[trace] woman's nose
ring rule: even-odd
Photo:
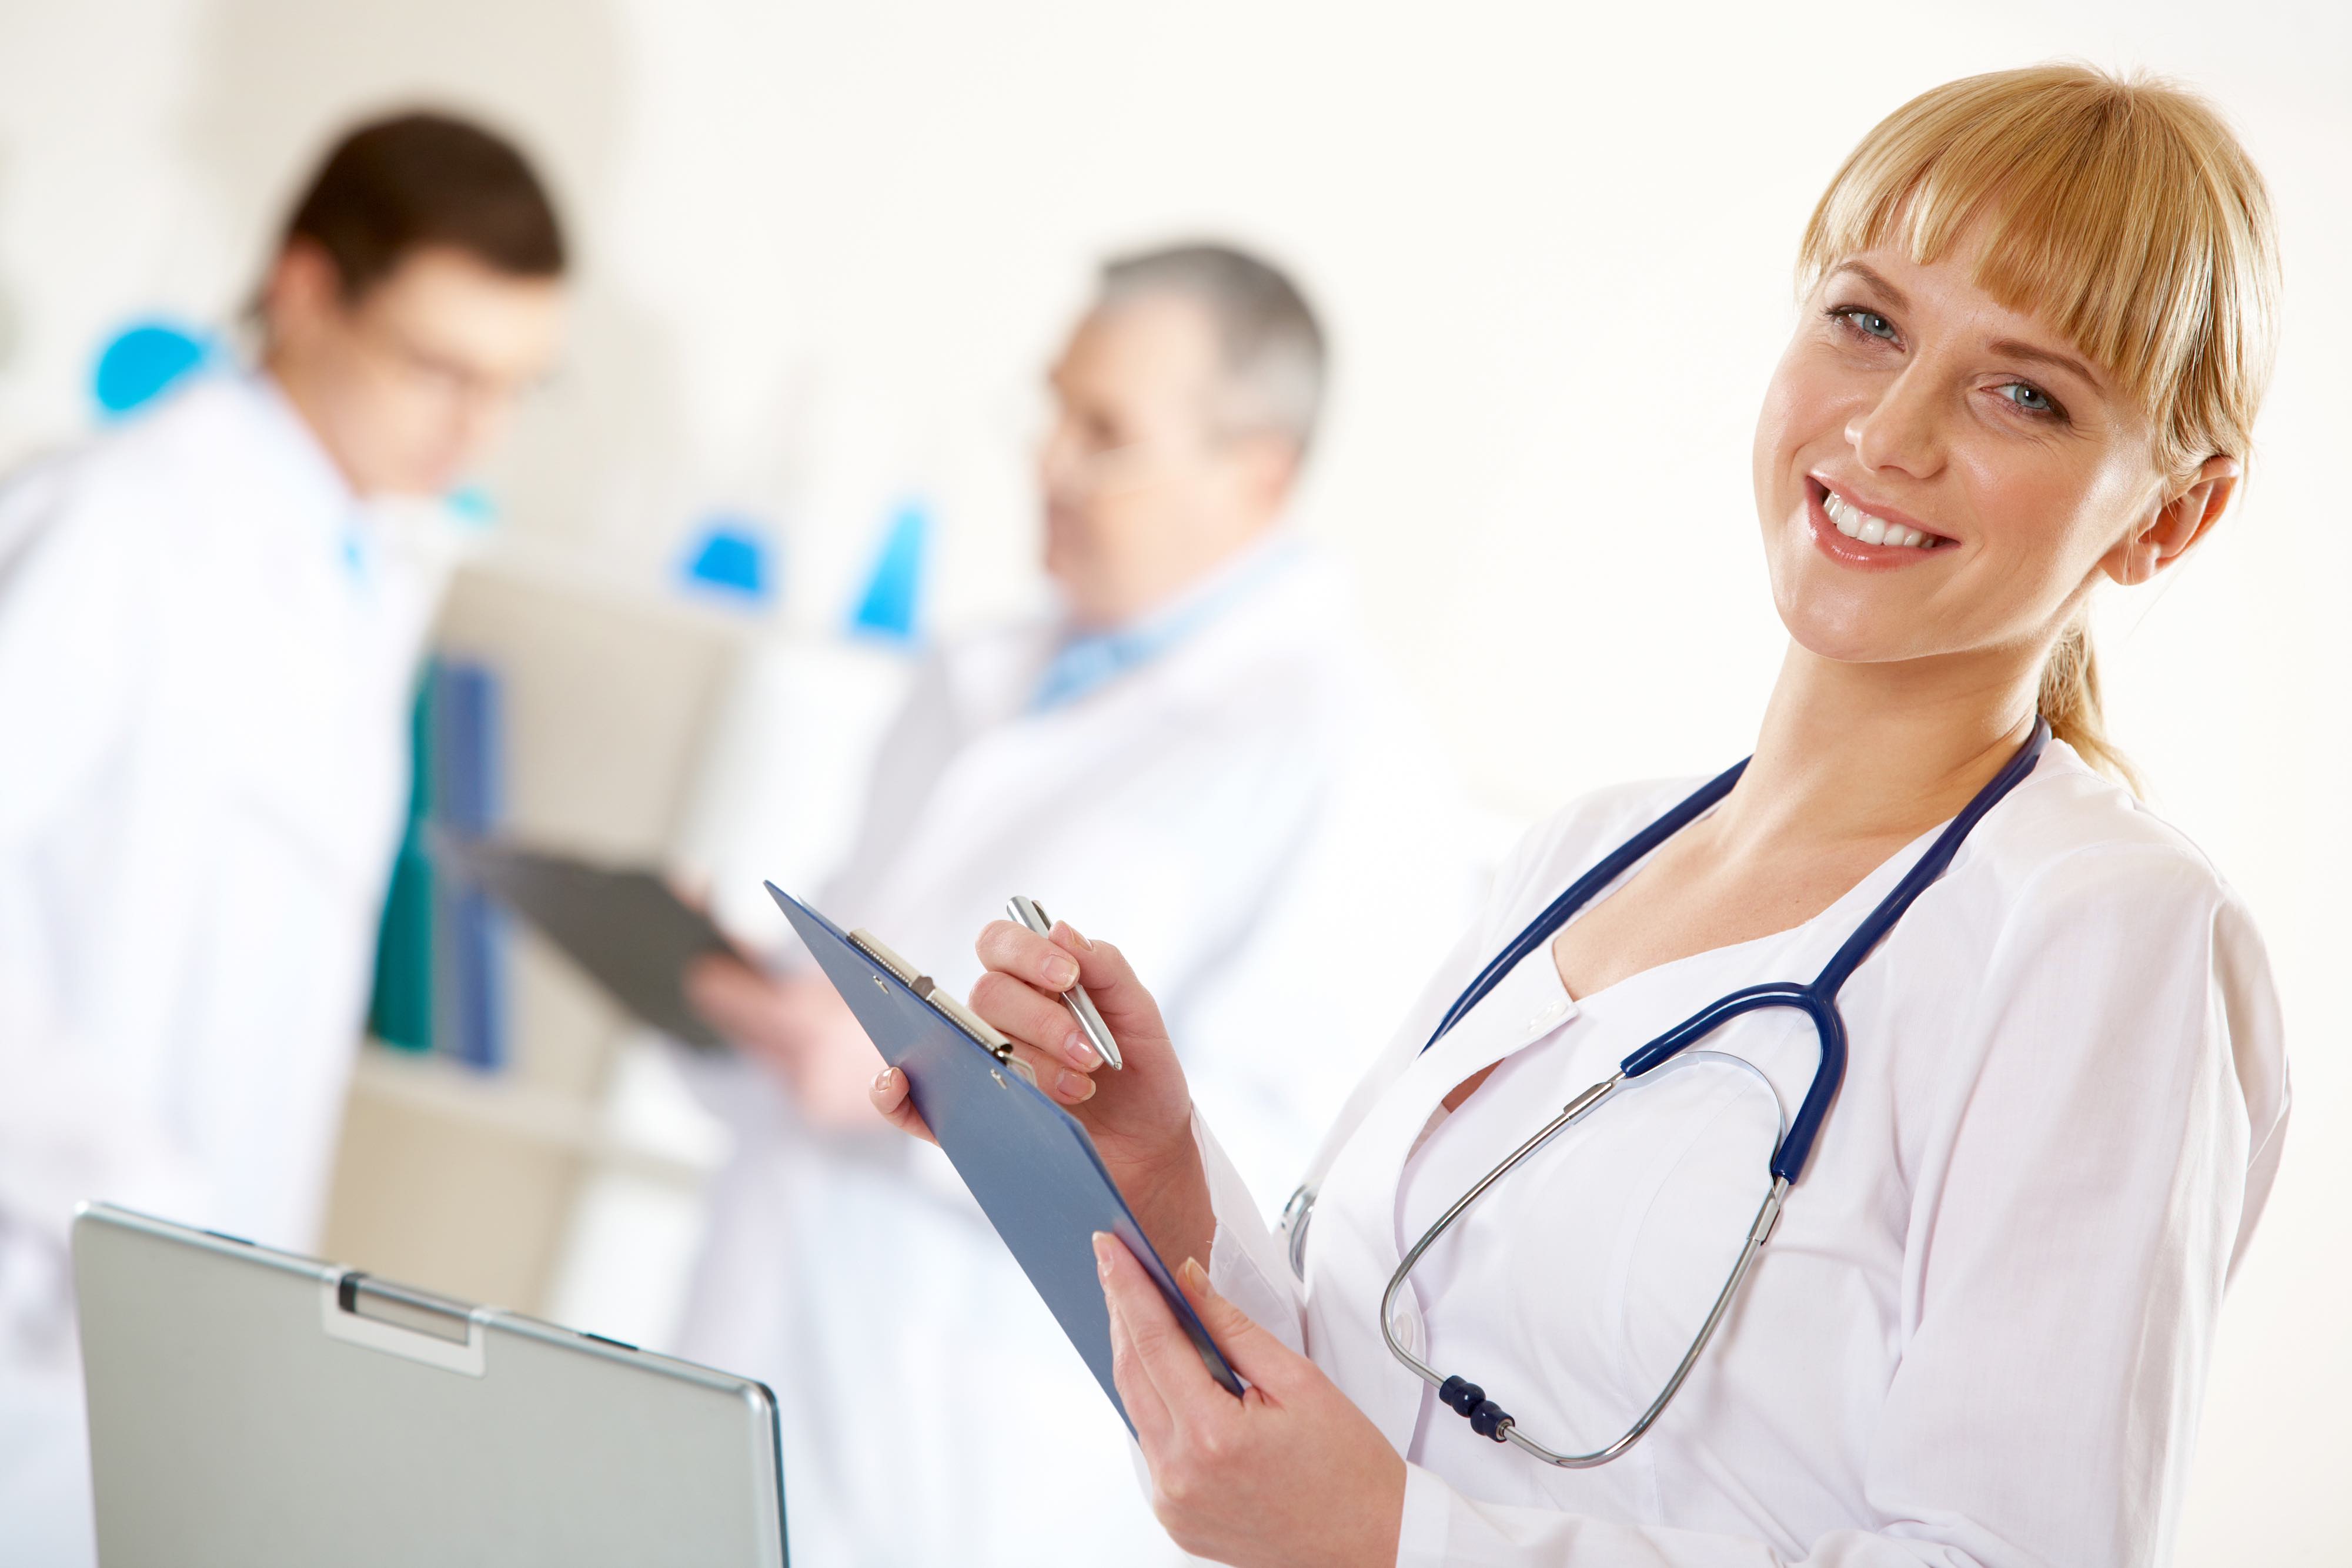
[[[1846,423],[1845,436],[1863,466],[1870,471],[1896,470],[1916,478],[1927,478],[1941,467],[1944,456],[1943,400],[1916,360],[1853,412]]]

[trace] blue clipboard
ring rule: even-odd
[[[1090,1241],[1097,1230],[1116,1234],[1150,1275],[1213,1377],[1237,1397],[1244,1388],[1143,1234],[1082,1125],[1043,1093],[982,1036],[987,1026],[958,1020],[959,1003],[930,1000],[930,982],[863,933],[853,936],[771,883],[766,887],[886,1061],[907,1072],[914,1103],[950,1162],[1129,1427],[1134,1429],[1114,1385],[1108,1314]]]

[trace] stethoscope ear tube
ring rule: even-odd
[[[1750,1227],[1740,1252],[1701,1326],[1665,1385],[1629,1429],[1611,1444],[1589,1453],[1568,1455],[1555,1452],[1528,1437],[1513,1423],[1496,1439],[1507,1440],[1542,1461],[1562,1469],[1591,1469],[1616,1458],[1644,1436],[1676,1395],[1729,1309],[1763,1245],[1775,1228],[1790,1184],[1777,1176]]]
[[[1846,1036],[1833,997],[1814,985],[1777,982],[1748,988],[1724,997],[1625,1058],[1621,1067],[1627,1079],[1643,1077],[1678,1059],[1696,1043],[1742,1014],[1770,1008],[1790,1008],[1807,1013],[1819,1038],[1816,1071],[1797,1113],[1777,1143],[1769,1166],[1773,1176],[1792,1185],[1801,1177],[1843,1077],[1846,1060]]]
[[[1433,1385],[1443,1385],[1444,1377],[1404,1348],[1394,1333],[1393,1306],[1411,1272],[1429,1248],[1506,1174],[1601,1104],[1626,1081],[1621,1071],[1588,1088],[1567,1103],[1560,1113],[1515,1149],[1446,1209],[1407,1252],[1392,1274],[1381,1300],[1380,1321],[1382,1333],[1391,1353]]]
[[[1309,1184],[1301,1184],[1286,1201],[1279,1219],[1287,1236],[1287,1260],[1295,1278],[1303,1282],[1306,1277],[1305,1250],[1307,1232],[1317,1196],[1317,1189]]]
[[[1564,1469],[1591,1469],[1615,1459],[1645,1434],[1675,1396],[1722,1322],[1756,1259],[1774,1229],[1791,1183],[1777,1174],[1748,1231],[1740,1250],[1706,1318],[1662,1390],[1624,1433],[1602,1448],[1581,1453],[1560,1454],[1525,1436],[1515,1419],[1476,1385],[1461,1376],[1442,1374],[1405,1348],[1395,1331],[1395,1305],[1413,1269],[1436,1240],[1507,1174],[1558,1135],[1603,1104],[1630,1081],[1622,1071],[1592,1086],[1570,1102],[1558,1115],[1512,1152],[1438,1217],[1402,1258],[1382,1294],[1380,1308],[1381,1329],[1391,1354],[1437,1391],[1441,1402],[1466,1418],[1477,1434],[1498,1443],[1508,1442],[1549,1464]]]

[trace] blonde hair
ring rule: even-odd
[[[1966,78],[1922,93],[1877,125],[1846,160],[1820,201],[1804,233],[1797,271],[1805,294],[1838,262],[1866,250],[1895,246],[1927,265],[1964,241],[1974,246],[1973,280],[2006,307],[2035,314],[2108,371],[2148,416],[2167,479],[2183,485],[2213,455],[2244,460],[2271,366],[2278,288],[2277,244],[2269,197],[2260,174],[2218,113],[2200,98],[2152,78],[2122,78],[2081,66],[2052,65]],[[2062,634],[2042,672],[2038,706],[2053,731],[2090,761],[2133,785],[2131,768],[2105,735],[2087,621],[2079,613]]]

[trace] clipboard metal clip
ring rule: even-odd
[[[847,935],[852,945],[997,1059],[998,1062],[1034,1087],[1034,1073],[1014,1055],[1011,1041],[866,930],[858,927]],[[878,975],[876,985],[887,988]]]

